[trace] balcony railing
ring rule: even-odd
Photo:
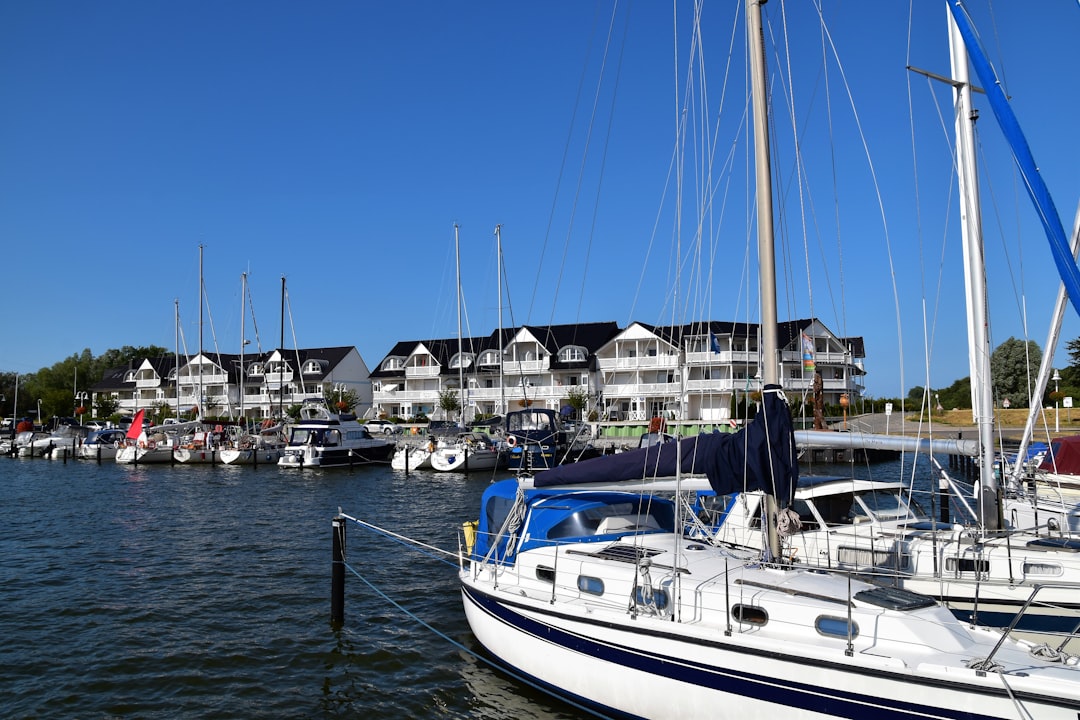
[[[405,372],[406,378],[437,377],[440,372],[440,366],[411,366],[406,368]]]
[[[675,368],[679,366],[678,356],[672,355],[659,355],[657,356],[621,357],[611,358],[598,358],[598,367],[602,370],[629,369],[629,370],[640,369]]]

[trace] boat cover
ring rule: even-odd
[[[1038,469],[1062,474],[1080,475],[1080,436],[1069,436],[1052,439],[1051,448],[1046,454]]]
[[[775,496],[781,507],[790,505],[798,478],[798,466],[790,410],[779,385],[769,385],[764,388],[762,406],[753,421],[737,433],[718,433],[705,434],[634,450],[560,466],[539,474],[533,479],[535,488],[601,482],[607,483],[650,478],[676,476],[680,453],[682,474],[704,474],[715,491],[722,495],[734,492],[760,490]]]

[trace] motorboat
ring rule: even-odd
[[[77,458],[100,461],[114,461],[118,450],[126,440],[125,432],[118,428],[109,428],[91,432],[77,450]]]
[[[438,472],[464,472],[496,470],[505,465],[504,454],[493,438],[485,433],[474,431],[461,433],[450,442],[441,443],[430,455],[431,468]]]
[[[362,424],[358,422],[355,415],[331,413],[325,404],[320,402],[308,402],[301,407],[300,418],[291,429],[288,443],[282,450],[278,463],[279,467],[308,468],[346,467],[376,463],[388,463],[395,450],[395,442],[381,438],[373,438]]]
[[[426,444],[419,446],[403,443],[397,447],[391,459],[391,469],[402,471],[432,469],[431,455],[438,443],[435,439],[430,439]]]

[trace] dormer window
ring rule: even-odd
[[[131,370],[125,374],[124,382],[135,382],[137,377],[137,371]]]
[[[262,376],[264,373],[264,366],[260,363],[253,363],[248,369],[247,376]]]
[[[499,366],[499,352],[495,350],[489,350],[483,352],[480,356],[478,362],[480,366]]]
[[[381,369],[387,371],[402,370],[402,363],[401,358],[395,357],[385,359]]]
[[[316,360],[310,360],[305,363],[302,373],[307,374],[317,374],[322,372],[322,368],[320,363]]]
[[[469,353],[460,353],[462,354],[457,354],[452,357],[450,362],[449,367],[453,369],[462,368],[468,368],[472,366],[473,360],[473,355]]]
[[[578,346],[567,346],[559,350],[558,358],[560,362],[585,362],[587,355],[585,348]]]

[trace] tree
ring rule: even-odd
[[[457,390],[452,388],[448,388],[439,392],[439,407],[448,414],[459,411],[461,407]]]
[[[993,351],[991,358],[991,372],[993,379],[995,399],[1009,399],[1012,407],[1027,407],[1029,403],[1029,395],[1034,386],[1042,356],[1041,350],[1035,341],[1026,342],[1010,337]]]
[[[575,410],[575,418],[580,419],[583,417],[583,411],[587,406],[590,395],[584,386],[573,386],[568,391],[566,397],[566,404]]]

